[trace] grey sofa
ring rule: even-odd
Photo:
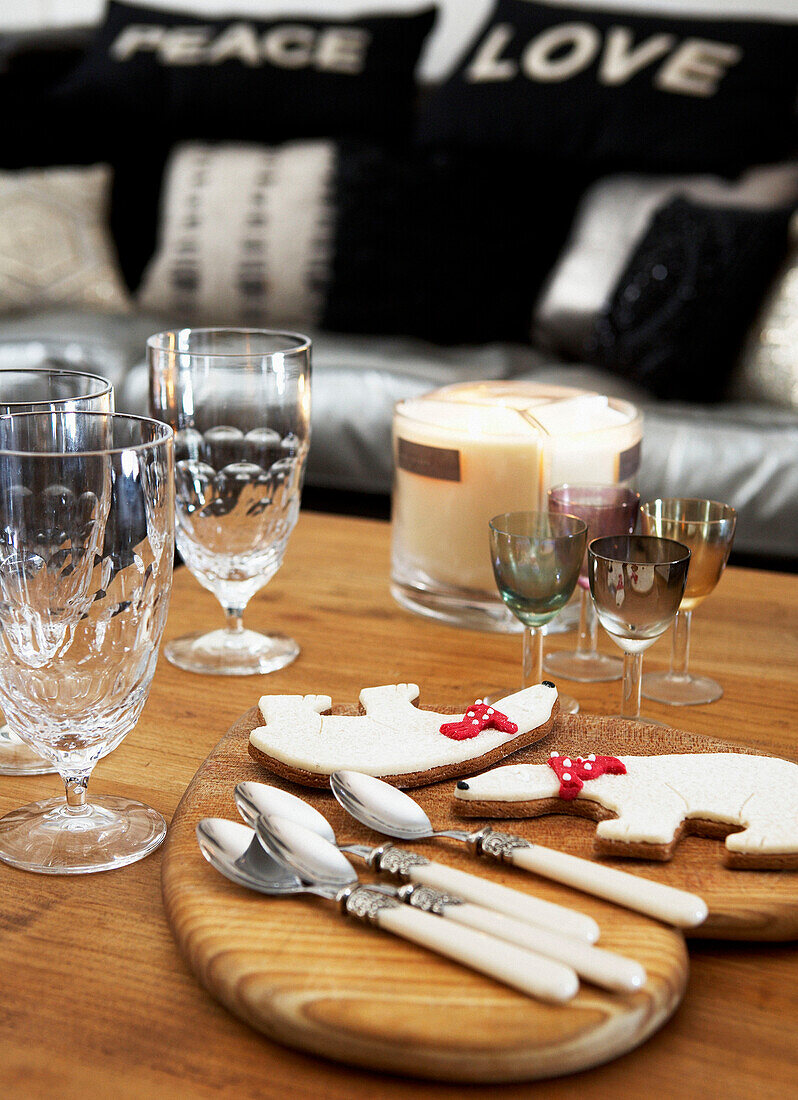
[[[307,482],[319,500],[325,490],[384,495],[391,489],[391,419],[394,402],[453,382],[476,379],[517,378],[581,386],[633,400],[644,412],[644,446],[638,485],[644,499],[663,494],[708,497],[733,504],[740,514],[734,550],[752,560],[791,569],[798,568],[798,412],[742,398],[704,407],[657,401],[622,380],[594,369],[563,364],[531,347],[499,344],[480,347],[444,348],[409,339],[336,336],[318,332],[314,336],[312,436]],[[119,410],[141,413],[147,410],[147,370],[143,351],[147,335],[171,325],[168,317],[140,314],[120,316],[59,310],[0,318],[0,366],[58,361],[90,364],[115,382]]]

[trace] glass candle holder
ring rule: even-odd
[[[505,632],[523,629],[498,597],[490,565],[487,534],[489,518],[501,512],[545,510],[547,489],[563,482],[633,483],[639,463],[642,421],[633,404],[578,389],[520,382],[482,382],[454,385],[397,405],[394,416],[394,480],[392,526],[392,592],[398,603],[414,612],[456,625]]]

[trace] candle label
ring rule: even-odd
[[[637,473],[641,462],[641,441],[639,441],[630,448],[620,453],[619,457],[618,472],[618,480],[621,482],[625,481]]]
[[[436,479],[459,482],[461,478],[460,467],[460,453],[458,449],[443,448],[411,442],[400,437],[397,441],[397,463],[399,468],[418,475]]]

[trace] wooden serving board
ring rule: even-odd
[[[229,883],[205,862],[196,843],[195,826],[204,815],[238,819],[232,792],[237,781],[265,780],[301,795],[327,815],[340,839],[379,843],[379,838],[347,817],[328,792],[295,786],[270,774],[249,759],[247,736],[258,720],[254,707],[222,739],[197,773],[174,814],[163,856],[162,888],[167,917],[178,946],[200,982],[232,1012],[274,1040],[305,1051],[360,1066],[418,1077],[467,1082],[521,1081],[568,1074],[606,1062],[638,1046],[668,1020],[684,994],[689,969],[682,934],[652,920],[504,866],[472,858],[461,843],[428,841],[413,845],[433,858],[591,914],[602,927],[601,946],[638,959],[648,970],[647,986],[633,995],[610,994],[585,983],[573,1001],[564,1006],[544,1005],[406,942],[343,918],[334,904],[308,896],[283,899],[262,897]],[[461,827],[448,808],[451,783],[413,791],[438,825]],[[516,831],[542,837],[546,829],[561,842],[561,831],[549,820],[519,823]],[[587,823],[561,820],[568,827]],[[555,745],[556,730],[545,743]]]

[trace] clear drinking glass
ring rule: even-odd
[[[494,575],[502,599],[512,613],[524,626],[523,661],[523,687],[541,683],[543,666],[542,648],[543,638],[542,628],[567,602],[574,590],[584,556],[587,537],[587,526],[579,517],[541,512],[518,512],[496,515],[489,523],[491,555]],[[570,697],[559,695],[560,708],[565,713],[577,713],[580,705]]]
[[[100,797],[87,801],[87,784],[96,762],[114,749],[137,721],[149,693],[171,592],[174,538],[173,437],[169,427],[148,419],[101,413],[45,412],[0,417],[0,701],[13,729],[54,766],[66,784],[66,799],[52,798],[23,807],[0,819],[0,859],[27,870],[49,873],[84,873],[119,867],[143,857],[161,843],[167,829],[160,813],[125,797]]]
[[[617,534],[632,534],[636,524],[639,505],[639,494],[621,485],[563,485],[550,489],[548,496],[549,512],[576,515],[586,523],[588,528],[588,539]],[[599,653],[597,649],[598,619],[589,591],[587,571],[587,555],[585,555],[578,581],[581,591],[579,632],[576,650],[562,651],[548,654],[544,662],[545,671],[581,682],[609,681],[619,679],[622,674],[622,663],[619,658]]]
[[[648,698],[673,705],[692,705],[709,703],[721,698],[723,691],[721,685],[709,677],[694,677],[688,671],[692,612],[715,588],[726,566],[731,549],[736,525],[736,511],[731,506],[710,500],[686,498],[665,498],[648,502],[641,508],[641,522],[644,533],[674,539],[688,546],[692,553],[684,596],[674,622],[671,666],[668,672],[647,673],[643,680],[642,694]]]
[[[588,546],[588,570],[590,589],[601,624],[624,652],[624,666],[621,717],[640,720],[642,655],[667,629],[675,615],[683,596],[690,558],[690,549],[673,540],[644,535],[602,537],[591,541]]]
[[[186,329],[157,334],[148,340],[152,414],[175,428],[177,546],[189,570],[221,603],[227,619],[226,628],[172,640],[164,649],[169,661],[191,672],[235,675],[266,673],[283,667],[295,659],[300,650],[294,639],[278,634],[266,635],[243,627],[242,614],[252,596],[269,582],[280,567],[291,532],[297,522],[310,432],[311,342],[297,334],[242,329]]]
[[[40,367],[36,368],[0,368],[0,415],[49,410],[112,412],[114,408],[112,384],[103,377],[77,370]],[[0,724],[0,774],[13,775],[26,775],[51,773],[55,770],[50,762],[42,758],[4,724]]]

